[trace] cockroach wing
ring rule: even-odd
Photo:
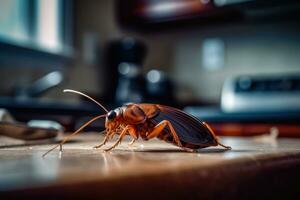
[[[144,104],[138,104],[138,105],[143,111],[146,115],[148,119],[150,119],[158,115],[160,111],[160,109],[155,105],[157,104],[148,104],[142,103]]]
[[[126,123],[131,124],[137,124],[142,123],[147,119],[145,114],[141,108],[136,104],[129,104],[131,105],[127,105],[123,107],[122,106],[123,112],[123,117]]]
[[[168,120],[171,123],[175,130],[180,140],[184,141],[184,142],[192,144],[199,145],[203,147],[209,146],[213,146],[217,145],[217,142],[215,137],[205,125],[200,121],[196,118],[178,109],[166,106],[158,105],[156,106],[160,109],[160,113],[156,117],[151,120],[155,122],[155,124],[156,124],[164,120]],[[170,132],[168,128],[163,131],[167,131]]]

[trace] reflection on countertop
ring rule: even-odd
[[[187,152],[173,145],[155,139],[150,141],[138,141],[131,146],[128,146],[129,138],[126,138],[124,142],[114,150],[110,152],[91,148],[103,140],[103,135],[88,133],[84,133],[63,146],[63,153],[59,153],[59,148],[53,151],[44,158],[42,156],[53,144],[49,142],[45,141],[40,144],[38,142],[26,144],[26,142],[4,137],[0,137],[0,194],[6,195],[18,190],[27,191],[42,190],[48,188],[56,188],[58,192],[65,187],[73,185],[94,183],[103,188],[108,181],[111,185],[115,181],[120,183],[128,180],[144,178],[144,182],[151,181],[151,177],[156,177],[162,181],[166,181],[169,179],[177,179],[191,172],[196,173],[195,180],[200,181],[208,181],[208,177],[219,179],[227,173],[232,173],[232,177],[236,177],[236,170],[245,172],[262,171],[266,170],[264,165],[270,165],[275,169],[282,166],[299,166],[300,162],[300,139],[278,139],[276,145],[260,140],[256,137],[241,138],[237,137],[222,137],[221,139],[224,144],[232,146],[232,150],[225,150],[220,147],[210,147],[193,153]],[[109,147],[112,143],[107,144]]]

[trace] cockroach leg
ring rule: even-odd
[[[217,144],[225,148],[226,149],[230,150],[233,149],[229,146],[225,146],[227,145],[222,144],[219,142],[217,137],[212,129],[206,122],[202,122],[203,124],[204,125],[205,125],[207,129],[211,132],[217,142]]]
[[[133,144],[136,140],[134,137],[131,141],[131,142],[128,143],[129,146],[133,145]]]
[[[148,133],[147,135],[147,139],[150,139],[156,137],[160,134],[161,134],[165,127],[168,126],[173,137],[175,141],[179,147],[182,147],[182,145],[176,132],[171,123],[167,120],[164,120],[162,121],[153,128],[152,132]]]
[[[218,145],[219,145],[225,148],[226,149],[230,150],[233,149],[229,146],[224,145],[222,144],[217,140]]]
[[[109,135],[109,139],[113,139],[115,135],[117,132],[118,131],[114,131]]]
[[[114,144],[114,145],[109,148],[104,150],[105,151],[109,151],[116,147],[122,140],[126,134],[129,128],[129,125],[127,125],[123,130],[120,135],[118,139]]]
[[[109,134],[107,133],[104,139],[100,144],[93,147],[94,148],[96,149],[102,147],[104,145],[105,145],[109,138]]]
[[[191,153],[197,152],[197,150],[196,149],[192,149],[185,147],[180,147],[185,151]]]

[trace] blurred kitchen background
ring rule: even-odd
[[[218,134],[229,135],[248,135],[263,134],[273,127],[277,127],[281,136],[300,136],[298,125],[300,116],[300,2],[295,0],[114,0],[0,0],[0,107],[5,108],[19,121],[26,122],[32,119],[44,119],[57,121],[65,126],[67,130],[73,130],[88,118],[103,111],[79,96],[63,93],[62,89],[69,88],[84,92],[98,100],[109,108],[113,108],[127,102],[149,102],[165,104],[180,108],[212,124]]]

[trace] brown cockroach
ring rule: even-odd
[[[60,143],[51,149],[42,156],[44,156],[59,146],[61,147],[66,141],[78,133],[87,126],[98,119],[105,117],[105,130],[106,134],[104,140],[98,145],[93,148],[99,148],[106,144],[107,141],[117,134],[119,137],[115,143],[109,148],[104,151],[109,151],[116,147],[121,142],[125,135],[129,135],[134,139],[128,144],[132,144],[140,137],[144,140],[148,140],[155,137],[183,148],[187,150],[192,150],[219,145],[227,149],[231,149],[231,147],[221,144],[210,126],[204,122],[199,121],[198,119],[178,109],[172,107],[156,104],[140,103],[142,104],[129,103],[110,111],[108,111],[105,107],[95,100],[87,95],[78,91],[68,89],[63,92],[69,92],[81,95],[91,100],[100,106],[106,113],[95,117],[83,125],[76,131],[72,134],[68,136]]]

